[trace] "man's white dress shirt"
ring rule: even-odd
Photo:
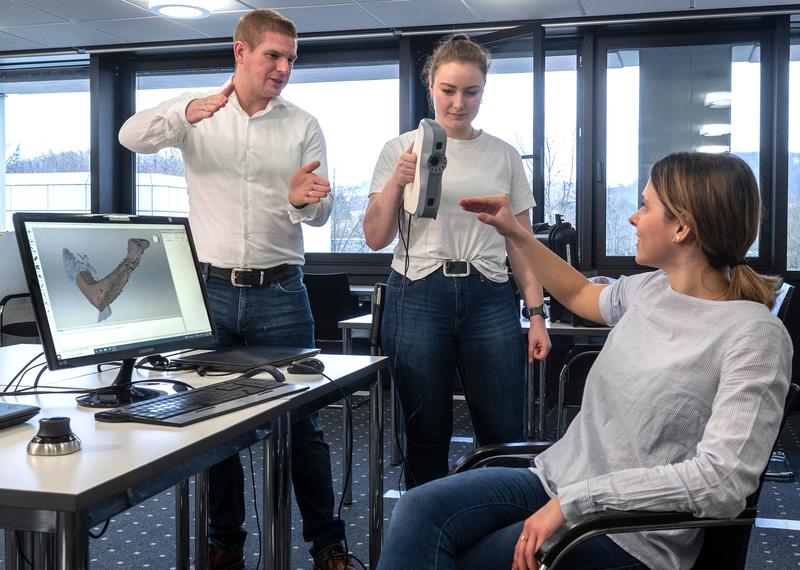
[[[331,196],[298,210],[287,201],[290,179],[301,166],[315,160],[322,162],[315,173],[327,178],[325,141],[318,122],[313,116],[280,97],[273,98],[265,109],[250,116],[241,108],[235,93],[230,96],[228,104],[211,117],[192,125],[186,119],[185,108],[192,100],[212,93],[187,93],[136,114],[126,121],[119,133],[120,143],[136,153],[154,153],[165,147],[175,147],[182,151],[190,208],[189,217],[199,260],[220,267],[270,268],[282,264],[302,265],[304,261],[303,237],[300,222],[315,226],[324,225],[333,209]]]

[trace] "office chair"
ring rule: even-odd
[[[745,509],[736,518],[720,519],[699,518],[685,512],[607,511],[586,514],[564,524],[543,543],[536,555],[543,569],[553,569],[569,550],[583,541],[598,535],[659,530],[671,530],[695,528],[704,529],[704,537],[700,553],[693,569],[700,570],[723,568],[730,570],[743,570],[745,566],[749,536],[757,515],[757,503],[766,473],[766,467],[761,475],[756,491],[747,498]],[[462,459],[451,472],[456,473],[470,469],[500,464],[507,465],[507,460],[510,456],[531,466],[534,456],[548,448],[554,442],[522,442],[509,444],[499,444],[478,448],[472,455]],[[785,403],[779,434],[782,430],[797,394],[800,389],[796,384],[790,384]]]
[[[769,461],[765,477],[769,480],[778,481],[786,481],[794,479],[794,472],[784,452],[780,450],[774,450]],[[789,327],[789,310],[795,287],[785,282],[781,288],[774,304],[772,311],[784,324],[788,331]]]
[[[0,347],[4,345],[4,339],[5,335],[35,339],[38,343],[39,335],[38,327],[34,321],[24,321],[8,323],[4,323],[4,314],[8,303],[14,300],[29,298],[30,293],[8,294],[0,300]]]
[[[335,273],[317,274],[305,273],[304,280],[308,294],[315,325],[315,339],[317,346],[325,352],[344,353],[344,339],[341,329],[337,326],[340,321],[364,314],[367,310],[360,310],[357,302],[351,293],[348,278],[345,273]]]
[[[574,346],[568,353],[559,375],[558,384],[557,415],[557,424],[556,439],[560,439],[564,434],[569,424],[568,417],[568,409],[573,408],[579,411],[580,403],[570,405],[566,404],[566,389],[570,376],[571,369],[576,363],[591,360],[590,365],[601,351],[597,350],[590,350],[583,346]]]

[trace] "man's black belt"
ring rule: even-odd
[[[208,264],[202,264],[203,273],[207,272],[208,277],[228,281],[235,287],[253,287],[266,286],[285,277],[290,275],[296,266],[287,264],[283,264],[272,268],[265,269],[243,268],[221,268]]]

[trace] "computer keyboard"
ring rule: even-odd
[[[263,379],[247,377],[242,377],[230,380],[188,391],[155,398],[121,407],[95,413],[95,420],[105,422],[132,422],[174,426],[184,426],[258,404],[293,393],[306,390],[306,386],[278,382],[272,379]]]

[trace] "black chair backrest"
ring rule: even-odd
[[[789,312],[789,308],[794,292],[795,287],[787,283],[783,283],[771,312],[776,315],[785,325],[786,323]]]
[[[306,273],[304,278],[315,323],[315,338],[319,341],[342,341],[342,334],[338,326],[339,321],[358,316],[358,303],[351,293],[347,275],[343,273],[314,274]]]
[[[7,295],[0,299],[0,347],[4,346],[4,339],[5,335],[30,338],[36,338],[38,343],[39,333],[36,321],[17,321],[9,323],[5,323],[5,313],[7,305],[14,300],[30,299],[30,293],[20,293]]]

